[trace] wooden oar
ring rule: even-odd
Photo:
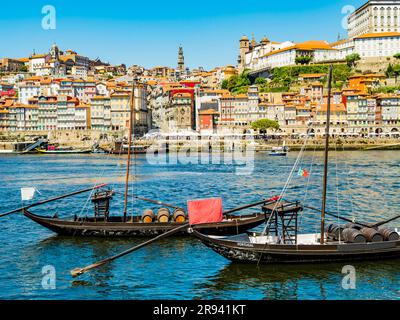
[[[71,276],[75,277],[79,276],[93,269],[97,268],[129,254],[139,249],[152,243],[172,235],[177,233],[189,227],[189,223],[169,231],[154,238],[129,249],[112,257],[103,260],[83,268],[77,268],[71,271]]]
[[[396,220],[399,219],[400,219],[400,215],[397,216],[392,218],[381,222],[379,223],[377,223],[371,226],[371,228],[374,228],[379,227],[386,224]]]
[[[370,228],[371,226],[361,223],[352,221],[352,220],[337,215],[329,212],[325,212],[326,215],[339,219],[344,221],[365,227]],[[311,206],[307,206],[303,205],[303,207],[317,212],[321,212],[321,209],[316,208]]]
[[[147,241],[140,244],[127,250],[112,257],[103,260],[83,268],[77,268],[71,271],[72,277],[77,277],[93,269],[100,267],[117,259],[127,255],[157,241],[177,233],[189,227],[191,225],[188,223],[184,225],[167,232]],[[279,200],[276,196],[275,198],[268,199],[247,205],[236,208],[223,213],[224,215],[227,214],[239,211],[256,206],[261,204],[275,202]],[[156,200],[146,199],[154,203],[159,203]]]
[[[252,208],[259,205],[264,204],[272,204],[270,203],[276,202],[281,199],[279,197],[275,197],[273,198],[267,199],[246,205],[233,209],[230,210],[223,213],[225,215],[237,212],[242,211],[246,209]]]
[[[400,219],[400,215],[394,217],[384,221],[371,225],[366,224],[358,222],[355,222],[351,220],[346,218],[329,212],[325,212],[325,214],[344,221],[357,225],[368,228],[376,228],[396,220]],[[303,207],[317,212],[321,212],[321,209],[316,208],[311,206],[307,206],[303,205]]]
[[[68,194],[60,196],[46,200],[41,201],[27,206],[16,209],[6,213],[0,215],[0,218],[18,212],[34,207],[42,205],[47,203],[52,202],[69,197],[94,190],[99,189],[106,186],[108,184],[104,184],[90,188],[78,191]]]

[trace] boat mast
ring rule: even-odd
[[[333,74],[333,65],[331,65],[329,70],[328,89],[327,112],[326,124],[325,143],[324,171],[323,186],[322,206],[321,213],[321,236],[320,242],[322,246],[325,242],[325,214],[326,210],[327,190],[328,171],[329,151],[330,126],[331,101],[332,76]]]
[[[124,207],[124,222],[126,222],[127,216],[128,195],[129,189],[129,177],[130,173],[131,155],[131,151],[132,139],[134,123],[132,122],[134,121],[135,97],[134,93],[135,89],[135,78],[133,78],[132,81],[132,88],[130,100],[130,111],[128,135],[128,151],[127,162],[126,173],[125,186]]]

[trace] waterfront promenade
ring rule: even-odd
[[[193,149],[197,149],[202,152],[217,150],[221,151],[226,150],[226,144],[232,144],[232,139],[221,137],[209,139],[199,139],[180,137],[181,138],[161,139],[136,139],[135,145],[147,147],[156,146],[164,146],[168,145],[168,150],[179,150],[183,148]],[[400,150],[400,138],[380,136],[372,137],[336,137],[331,138],[331,150]],[[80,135],[78,139],[74,133],[69,136],[49,137],[49,144],[56,144],[64,147],[81,148],[91,148],[94,144],[99,143],[100,147],[108,150],[112,148],[115,140],[120,138],[111,135],[107,136],[103,139],[98,139],[94,138],[89,135]],[[277,137],[273,138],[269,137],[264,138],[260,137],[250,140],[244,139],[243,143],[247,146],[251,143],[255,151],[267,151],[274,147],[280,146],[284,143],[292,150],[300,150],[305,142],[305,138]],[[33,141],[30,137],[22,139],[15,136],[7,139],[0,140],[0,151],[4,150],[13,150],[15,143]],[[321,137],[309,137],[306,144],[308,150],[323,150],[325,140]]]

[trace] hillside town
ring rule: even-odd
[[[328,97],[326,88],[329,65],[334,64],[334,89],[332,93],[331,126],[332,134],[347,136],[400,136],[400,2],[372,0],[367,2],[349,17],[347,38],[340,37],[333,43],[322,40],[313,40],[297,43],[291,41],[275,42],[265,37],[258,42],[255,38],[244,35],[238,41],[238,58],[237,65],[218,66],[211,70],[200,68],[191,70],[185,66],[184,47],[179,47],[177,51],[177,63],[176,67],[158,66],[148,69],[141,66],[111,65],[98,58],[92,59],[78,51],[60,48],[54,43],[47,53],[32,53],[24,57],[5,57],[0,59],[0,134],[13,133],[43,134],[53,131],[90,131],[104,133],[124,134],[129,127],[131,90],[134,85],[135,106],[134,135],[141,138],[153,130],[180,132],[196,131],[203,135],[217,134],[229,129],[241,133],[254,130],[253,123],[266,118],[278,124],[274,129],[264,128],[272,134],[298,136],[306,134],[323,135],[324,131]]]

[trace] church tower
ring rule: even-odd
[[[183,49],[180,45],[178,55],[178,69],[180,72],[184,72],[185,70],[184,56]]]
[[[238,63],[239,72],[242,72],[245,68],[245,56],[250,50],[250,43],[248,38],[247,38],[244,34],[240,41],[240,52],[239,56]]]
[[[56,44],[54,43],[51,48],[50,50],[50,54],[51,56],[54,60],[58,60],[59,58],[59,50]]]

